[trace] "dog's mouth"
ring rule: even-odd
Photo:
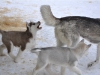
[[[39,24],[37,27],[38,29],[42,29],[42,26],[41,28]]]
[[[41,22],[39,20],[38,24],[39,24],[37,27],[38,29],[42,29],[42,27],[40,27]]]

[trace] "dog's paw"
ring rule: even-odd
[[[18,63],[18,60],[15,56],[14,61],[16,63]]]
[[[87,66],[88,68],[92,66],[93,64],[93,62],[89,63]]]
[[[93,66],[99,62],[97,61],[92,61],[94,62],[90,62],[87,66],[88,68]]]
[[[15,59],[14,62],[17,63],[18,63],[18,60]]]

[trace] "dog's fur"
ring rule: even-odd
[[[81,73],[80,69],[78,69],[76,65],[77,65],[78,60],[85,54],[87,53],[89,48],[90,48],[91,44],[87,45],[84,43],[84,40],[81,40],[78,45],[74,48],[62,47],[50,47],[40,48],[36,48],[30,51],[32,52],[35,53],[33,52],[39,51],[39,53],[36,67],[33,71],[33,75],[36,75],[37,72],[46,67],[49,63],[54,64],[56,64],[62,66],[64,69],[62,70],[66,69],[64,68],[67,67],[71,69],[71,70],[75,72],[79,75],[81,75]],[[64,72],[65,71],[63,71],[61,75],[63,75]]]
[[[41,29],[42,28],[38,26],[40,26],[40,22],[38,21],[39,22],[34,23],[36,22],[31,22],[27,23],[29,22],[26,23],[27,27],[27,30],[25,32],[17,31],[4,31],[0,30],[0,33],[2,37],[2,43],[3,43],[0,47],[0,55],[4,55],[3,52],[4,49],[7,48],[9,56],[16,62],[18,62],[18,60],[24,50],[27,49],[32,50],[30,49],[34,48],[35,44],[35,40],[37,31]],[[19,51],[16,57],[12,54],[12,51],[14,47],[15,46],[19,47]]]
[[[94,43],[98,44],[97,49],[97,53],[96,60],[88,64],[88,68],[89,67],[99,62],[100,60],[100,19],[96,18],[98,19],[93,18],[78,16],[71,16],[60,18],[58,18],[54,17],[51,11],[51,9],[49,5],[42,5],[40,9],[41,13],[42,16],[46,24],[47,25],[56,27],[55,28],[55,35],[57,42],[57,46],[63,46],[64,44],[68,46],[69,47],[75,47],[77,44],[79,40],[79,36],[81,36],[91,42]]]

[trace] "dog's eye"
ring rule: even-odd
[[[30,21],[30,26],[35,25],[35,23],[31,22]]]
[[[34,25],[35,25],[35,23],[31,24]]]

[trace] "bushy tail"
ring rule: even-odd
[[[55,26],[59,21],[60,20],[55,17],[53,15],[51,11],[51,9],[49,5],[42,5],[40,8],[40,10],[42,17],[47,25]]]

